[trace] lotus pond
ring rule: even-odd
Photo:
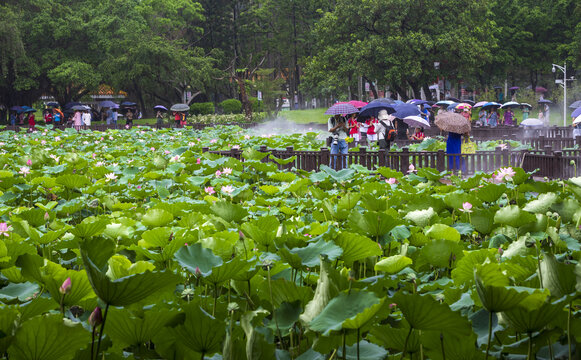
[[[256,150],[261,145],[307,149],[319,146],[316,134],[254,137],[237,128],[220,128],[201,132],[186,129],[157,131],[137,129],[102,133],[42,130],[31,134],[0,133],[0,353],[7,359],[396,359],[573,358],[580,355],[575,345],[581,341],[581,268],[580,264],[581,177],[564,182],[538,182],[521,169],[502,169],[494,173],[461,178],[427,169],[410,170],[406,175],[384,167],[371,171],[356,167],[337,172],[323,165],[320,172],[279,171],[277,165],[260,161],[267,155]],[[243,149],[244,162],[203,152],[201,148],[228,149],[234,145]]]

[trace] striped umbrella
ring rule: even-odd
[[[325,113],[325,115],[350,114],[357,113],[360,111],[356,108],[356,107],[348,103],[339,103],[330,107]]]
[[[473,105],[474,108],[479,107],[481,107],[488,103],[488,101],[483,101],[479,102]]]

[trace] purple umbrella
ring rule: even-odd
[[[488,103],[487,101],[483,101],[479,102],[472,106],[475,108],[480,107],[481,107]]]
[[[153,109],[155,110],[168,111],[168,110],[165,106],[161,105],[155,105]]]
[[[572,109],[580,108],[581,106],[581,100],[577,100],[579,101],[576,101],[569,106],[569,108],[574,108]]]
[[[339,103],[341,104],[336,104],[330,107],[325,113],[325,115],[350,114],[357,113],[360,111],[356,107],[348,103]]]
[[[571,116],[575,118],[580,115],[581,115],[581,107],[577,108],[577,109],[573,111]]]
[[[514,86],[510,88],[508,89],[510,90],[517,90],[520,88],[518,86]]]
[[[118,108],[119,106],[119,105],[110,100],[106,100],[99,103],[100,108],[101,107],[108,108]]]

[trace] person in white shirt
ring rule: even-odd
[[[331,148],[330,153],[331,155],[344,154],[344,155],[348,154],[348,147],[345,139],[347,138],[348,129],[345,122],[345,118],[340,115],[336,115],[328,119],[328,130],[331,134]],[[336,160],[337,156],[331,156],[331,167],[337,169],[338,164]],[[341,169],[346,167],[346,157],[343,157]]]
[[[378,121],[375,125],[375,130],[378,138],[378,142],[380,149],[385,149],[389,151],[391,145],[391,141],[395,140],[395,130],[393,124],[394,117],[388,114],[386,110],[380,110],[377,119]],[[390,136],[389,131],[394,129],[394,131]],[[386,134],[388,138],[386,140]]]
[[[91,115],[89,111],[90,110],[85,110],[82,114],[82,124],[86,126],[90,126],[91,124]]]

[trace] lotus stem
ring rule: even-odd
[[[215,316],[215,311],[217,304],[217,296],[218,298],[217,291],[217,285],[218,284],[214,283],[214,290],[213,303],[212,316]]]
[[[407,348],[408,341],[411,334],[413,330],[413,327],[410,326],[410,329],[407,335],[405,340],[401,358],[402,360],[405,356],[405,355]]]
[[[97,346],[96,357],[97,359],[99,356],[100,347],[103,335],[103,333],[107,317],[108,313],[109,305],[107,302],[106,306],[105,311],[103,318],[103,321],[101,325],[101,329],[100,329],[98,342]]]
[[[440,335],[441,348],[442,354],[442,359],[444,360],[446,359],[445,354],[444,339],[443,341],[444,337],[442,332]]]
[[[539,273],[540,287],[542,289],[544,288],[543,283],[542,272],[540,264],[540,258],[538,242],[535,246],[537,257],[537,264]]]
[[[487,343],[486,354],[485,359],[487,360],[488,359],[491,342],[492,330],[492,318],[493,312],[489,311],[489,315],[488,334],[488,338]]]
[[[573,359],[572,358],[572,354],[571,337],[571,329],[570,324],[571,326],[572,306],[572,301],[570,301],[569,304],[568,314],[567,325],[567,330],[568,350],[568,356],[569,360]]]
[[[284,340],[282,336],[282,334],[279,327],[276,315],[275,307],[273,299],[271,283],[270,265],[267,265],[268,282],[270,299],[272,306],[272,314],[280,340],[283,350],[285,347]]]
[[[360,358],[360,328],[357,328],[357,348],[356,346],[357,352],[357,360],[361,359]]]
[[[346,360],[346,333],[345,329],[343,329],[342,334],[342,356],[343,360]]]
[[[531,360],[532,352],[532,333],[530,332],[528,333],[529,337],[528,348],[527,356],[527,360]]]

